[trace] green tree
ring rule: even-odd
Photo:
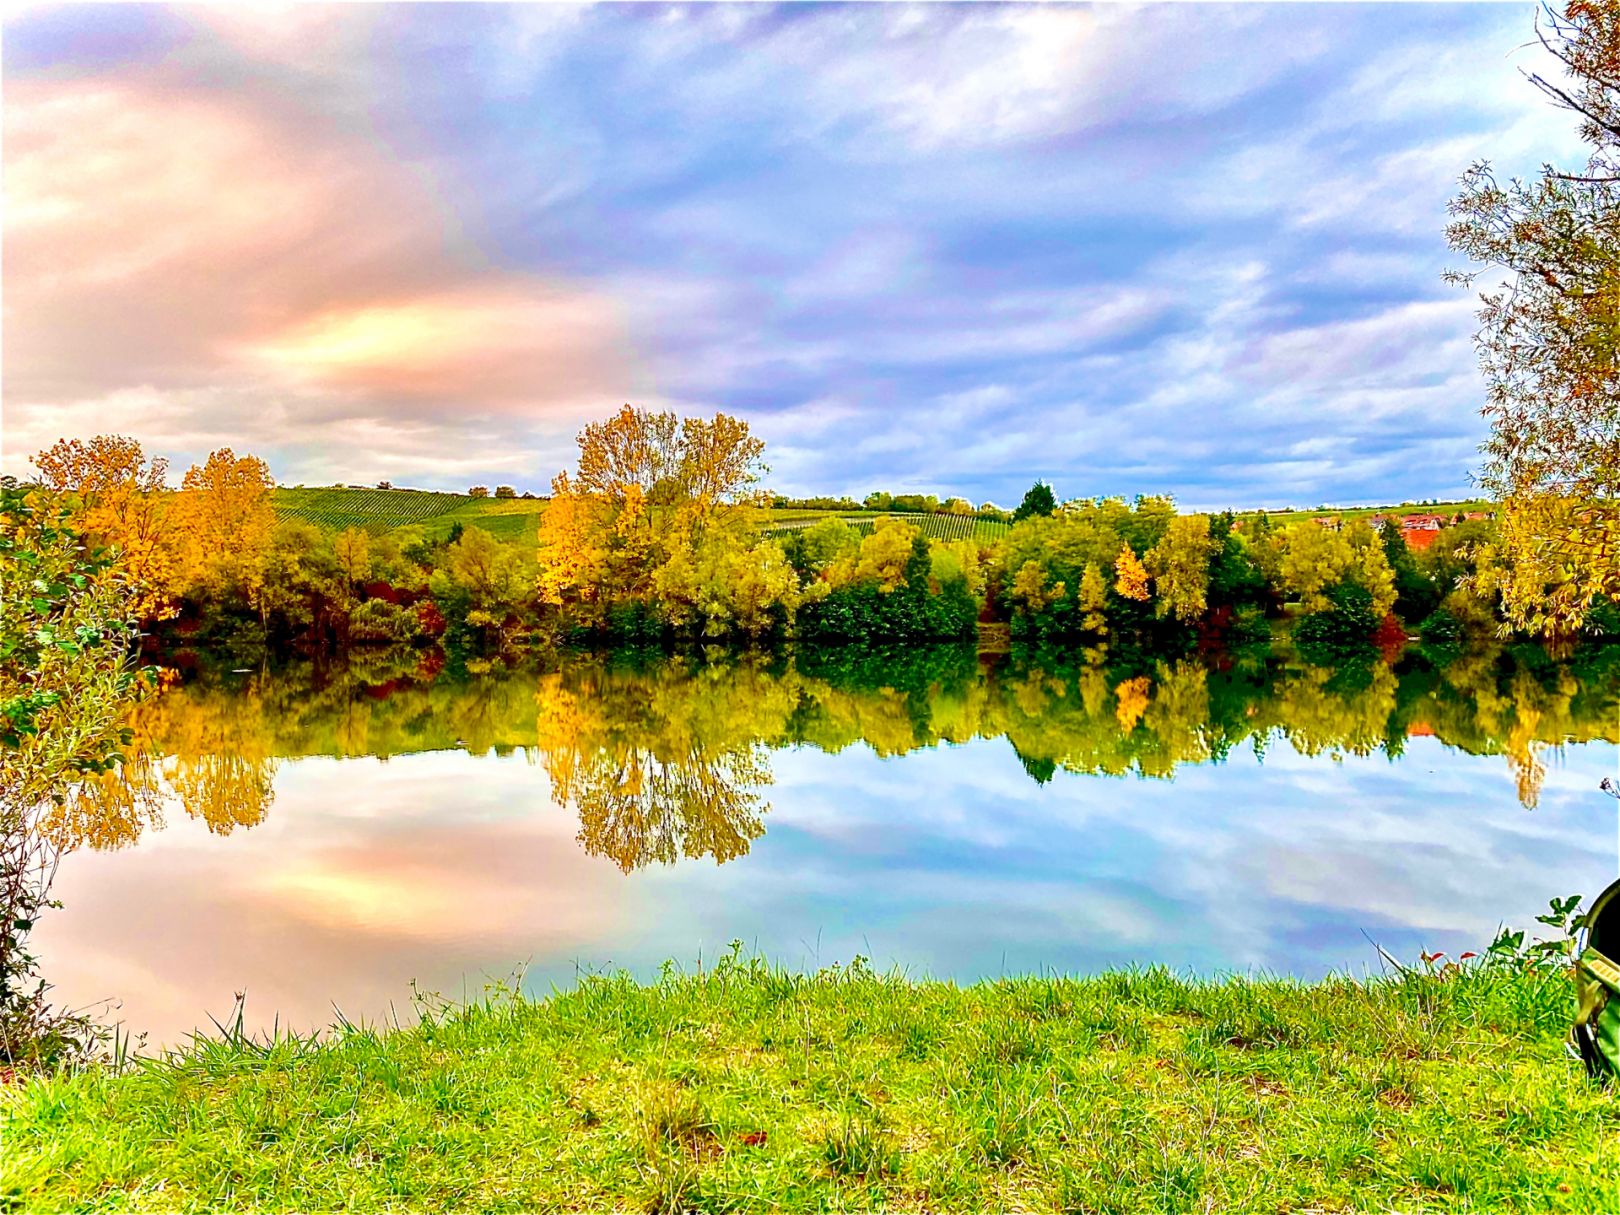
[[[1051,486],[1043,480],[1035,483],[1025,494],[1012,515],[1015,522],[1034,516],[1052,516],[1056,509],[1055,495]]]

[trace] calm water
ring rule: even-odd
[[[308,1027],[408,1006],[410,983],[455,995],[527,963],[531,990],[609,966],[651,975],[663,960],[710,958],[732,940],[794,967],[866,957],[918,973],[966,979],[1047,968],[1075,972],[1150,961],[1204,973],[1256,969],[1306,976],[1374,966],[1373,939],[1398,956],[1481,947],[1502,920],[1525,926],[1552,894],[1594,893],[1615,875],[1617,804],[1595,788],[1618,765],[1616,661],[1527,668],[1494,653],[1445,668],[1324,670],[1265,664],[1221,672],[1190,661],[1134,677],[944,649],[900,656],[739,662],[566,660],[563,664],[463,673],[377,659],[373,669],[197,674],[145,708],[137,730],[162,800],[156,811],[113,805],[82,815],[54,892],[65,902],[38,930],[45,971],[67,1005],[116,997],[129,1027],[171,1042],[246,992],[248,1022]]]

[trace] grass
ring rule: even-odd
[[[25,1210],[569,1210],[696,1211],[821,1210],[1148,1212],[1404,1211],[1592,1211],[1620,1209],[1620,1100],[1591,1085],[1562,1051],[1571,993],[1564,976],[1493,972],[1305,984],[1244,979],[1192,983],[1157,969],[1081,979],[1025,978],[961,987],[850,968],[799,976],[730,957],[713,969],[640,986],[627,977],[586,978],[576,989],[538,1001],[498,993],[465,1007],[427,1006],[420,1024],[386,1030],[343,1024],[320,1041],[289,1038],[258,1044],[233,1031],[117,1074],[105,1068],[0,1089],[0,1201]]]

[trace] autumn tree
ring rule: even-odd
[[[1106,614],[1107,602],[1107,582],[1096,563],[1087,564],[1079,589],[1079,605],[1083,614],[1081,627],[1100,638],[1108,634],[1108,623]]]
[[[1360,521],[1341,531],[1334,531],[1307,520],[1293,524],[1276,535],[1276,548],[1279,555],[1277,576],[1283,592],[1294,595],[1307,612],[1326,612],[1334,607],[1329,591],[1346,584],[1361,588],[1368,596],[1368,610],[1381,619],[1393,606],[1396,598],[1394,574],[1376,532]]]
[[[116,551],[121,572],[136,590],[135,610],[140,619],[159,620],[175,614],[172,595],[176,573],[175,531],[167,525],[166,460],[158,456],[147,460],[137,439],[101,434],[88,441],[62,439],[32,458],[44,487],[65,496],[75,509],[80,529],[96,543]]]
[[[187,469],[174,509],[175,525],[183,539],[181,554],[186,592],[217,602],[238,594],[256,608],[263,583],[262,561],[276,522],[270,498],[274,482],[264,461],[254,456],[238,456],[228,447],[213,451],[204,463]]]
[[[1170,523],[1163,537],[1147,554],[1146,567],[1153,576],[1156,595],[1155,612],[1161,617],[1169,615],[1184,623],[1192,623],[1204,614],[1208,601],[1210,560],[1216,546],[1211,539],[1209,517],[1202,515],[1178,515]]]
[[[1561,12],[1546,7],[1537,28],[1542,46],[1560,61],[1565,79],[1529,74],[1530,83],[1575,117],[1589,151],[1586,164],[1568,172],[1547,164],[1533,180],[1499,180],[1488,163],[1476,163],[1464,176],[1446,233],[1452,247],[1499,277],[1482,291],[1476,347],[1488,388],[1483,412],[1491,424],[1481,481],[1500,500],[1501,562],[1486,567],[1481,589],[1499,591],[1509,623],[1537,632],[1564,635],[1580,627],[1598,599],[1620,600],[1620,7],[1608,0],[1571,0]],[[1469,286],[1482,271],[1448,274],[1449,280]]]
[[[332,539],[332,548],[344,585],[345,598],[352,600],[354,587],[369,578],[372,566],[371,547],[371,537],[364,529],[350,527],[339,533]]]
[[[89,550],[68,514],[43,500],[40,491],[0,487],[0,691],[0,1056],[11,1062],[33,1057],[53,1041],[63,1047],[76,1024],[48,1012],[24,939],[39,909],[45,905],[60,849],[42,828],[45,817],[77,802],[91,786],[116,769],[130,736],[126,718],[143,687],[133,667],[137,591],[104,557]]]
[[[1145,602],[1151,597],[1148,572],[1133,550],[1127,545],[1121,548],[1115,563],[1116,578],[1114,589],[1122,598]]]
[[[625,405],[614,417],[587,425],[578,437],[580,452],[576,476],[561,473],[552,483],[552,501],[542,518],[538,588],[545,601],[599,611],[604,604],[625,599],[647,599],[652,593],[656,572],[677,553],[690,550],[710,527],[742,528],[761,472],[763,444],[751,435],[746,423],[719,413],[712,420],[680,419],[672,412],[655,413]]]

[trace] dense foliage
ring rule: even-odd
[[[25,939],[47,898],[59,851],[50,833],[39,830],[42,819],[93,797],[123,758],[132,735],[125,718],[142,687],[132,666],[133,621],[140,593],[106,555],[89,549],[67,515],[45,502],[46,495],[9,486],[0,487],[0,1062],[53,1063],[82,1049],[90,1026],[83,1018],[51,1013],[45,1002],[46,985],[38,979]]]
[[[581,432],[578,471],[558,474],[547,502],[377,490],[296,490],[278,504],[269,471],[260,460],[221,449],[167,489],[165,462],[147,459],[136,441],[119,437],[60,442],[36,458],[43,484],[88,542],[114,552],[143,622],[169,646],[198,644],[247,657],[266,648],[330,652],[356,646],[443,645],[456,652],[493,653],[527,641],[604,640],[624,643],[817,641],[878,643],[967,638],[987,626],[1029,641],[1062,645],[1099,663],[1249,645],[1272,637],[1284,621],[1316,659],[1402,645],[1411,633],[1451,647],[1510,629],[1513,564],[1494,521],[1481,511],[1406,531],[1395,519],[1303,518],[1278,526],[1266,516],[1182,515],[1167,497],[1058,501],[1050,485],[1037,481],[1009,524],[955,502],[876,494],[886,506],[924,509],[855,515],[764,508],[762,446],[736,418],[685,419],[628,407]],[[1620,613],[1602,597],[1587,605],[1582,625],[1590,635],[1620,635]]]

